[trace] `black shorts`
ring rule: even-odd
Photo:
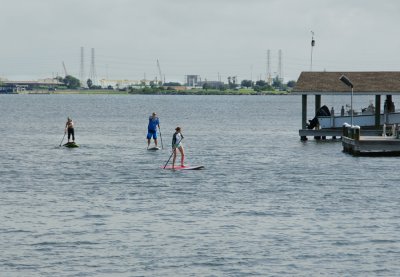
[[[68,133],[68,138],[69,140],[72,135],[72,139],[75,140],[74,135],[74,128],[69,128],[67,129]]]

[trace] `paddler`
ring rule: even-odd
[[[176,149],[178,149],[181,155],[181,166],[184,167],[184,159],[185,155],[184,154],[184,150],[182,142],[183,138],[184,138],[181,132],[181,128],[180,127],[176,127],[175,129],[175,133],[173,134],[172,143],[173,159],[172,164],[172,168],[174,168],[176,159],[177,153]]]
[[[158,144],[157,141],[157,125],[159,129],[160,128],[159,123],[159,118],[158,118],[156,113],[154,111],[150,117],[149,116],[148,130],[147,137],[147,141],[148,145],[147,148],[149,148],[151,140],[151,138],[153,138],[155,145],[156,148]]]
[[[68,133],[68,143],[70,142],[70,138],[72,135],[72,142],[76,141],[75,140],[74,133],[74,124],[71,118],[69,117],[68,116],[67,121],[65,127],[65,134]]]

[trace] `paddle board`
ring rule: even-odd
[[[147,148],[147,150],[154,151],[159,150],[162,148],[156,147],[150,147],[152,148]]]
[[[206,168],[202,165],[194,166],[187,165],[183,166],[179,166],[177,165],[173,168],[172,169],[172,165],[168,165],[164,168],[166,169],[175,170],[200,170]]]
[[[74,142],[67,142],[69,143],[65,143],[63,146],[70,148],[75,148],[80,146],[78,145]]]

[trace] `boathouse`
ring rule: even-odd
[[[400,72],[379,71],[377,72],[302,72],[299,77],[291,94],[302,95],[302,105],[301,128],[299,132],[301,140],[307,140],[307,136],[313,136],[317,139],[324,138],[327,136],[337,137],[342,135],[342,125],[351,121],[356,125],[375,134],[382,129],[383,124],[391,124],[400,123],[400,113],[396,113],[393,101],[392,96],[400,95]],[[328,95],[351,95],[355,97],[358,95],[375,95],[375,103],[373,111],[368,114],[359,114],[355,115],[341,112],[339,115],[329,115],[317,116],[317,112],[321,109],[321,102],[322,97]],[[310,128],[307,116],[307,106],[308,96],[315,96],[315,113],[318,123],[314,128]],[[343,75],[351,81],[353,88],[351,88],[340,80]],[[382,96],[386,97],[382,108]]]

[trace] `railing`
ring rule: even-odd
[[[356,125],[351,126],[350,124],[346,123],[345,122],[342,126],[342,136],[348,138],[355,140],[360,140],[361,131],[361,127]],[[388,137],[400,139],[400,124],[395,123],[397,124],[383,124],[383,126],[381,136],[384,137]]]
[[[351,116],[322,116],[318,117],[320,128],[339,128],[343,126],[343,124],[351,122]],[[362,126],[360,127],[371,126],[375,126],[375,115],[353,115],[353,125]],[[380,119],[380,125],[387,124],[395,124],[400,123],[400,113],[390,113],[386,114],[381,114]]]

